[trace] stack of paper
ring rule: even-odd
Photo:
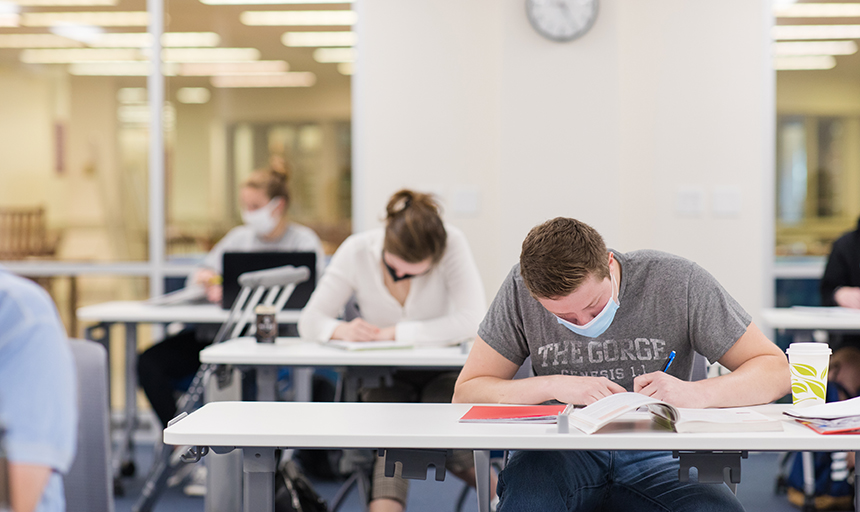
[[[811,407],[791,409],[783,413],[821,434],[860,434],[860,397],[848,400],[828,403]]]

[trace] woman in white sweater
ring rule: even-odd
[[[395,340],[418,344],[461,340],[474,337],[485,312],[486,304],[481,279],[466,239],[461,231],[442,222],[437,205],[429,195],[401,189],[388,200],[386,228],[351,235],[337,250],[300,317],[298,328],[302,338],[325,342],[334,339],[354,341]],[[359,390],[362,401],[409,402],[450,402],[457,372],[419,371],[396,371],[393,386]],[[376,463],[370,507],[371,512],[404,510],[408,487],[400,476],[384,478],[382,464]],[[470,452],[456,453],[448,467],[453,473],[474,485],[474,471]],[[360,317],[347,321],[339,319],[351,297],[357,305]]]

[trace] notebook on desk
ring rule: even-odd
[[[223,289],[222,308],[229,309],[239,294],[241,288],[238,282],[239,277],[242,273],[290,265],[297,267],[306,266],[310,271],[310,278],[306,281],[298,284],[283,309],[301,309],[308,301],[315,287],[316,281],[316,253],[312,252],[225,252],[223,256]]]

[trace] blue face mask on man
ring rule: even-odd
[[[557,317],[557,322],[576,334],[591,338],[595,338],[601,335],[609,328],[620,305],[610,295],[610,298],[602,310],[590,321],[584,325],[580,326],[563,319]],[[610,272],[611,281],[614,291],[615,285],[615,281],[614,277]]]

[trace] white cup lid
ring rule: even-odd
[[[832,353],[832,351],[826,343],[810,342],[803,342],[799,343],[791,343],[785,353],[793,353],[799,355],[803,354],[816,355],[822,355],[826,354],[828,355]]]

